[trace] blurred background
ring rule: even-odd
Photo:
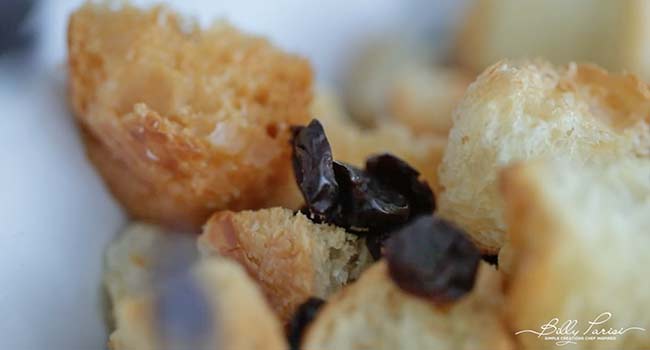
[[[613,71],[631,71],[647,79],[650,73],[650,1],[565,0],[356,0],[352,1],[264,0],[170,0],[165,3],[205,25],[223,17],[246,31],[267,37],[280,47],[307,57],[314,67],[320,87],[341,99],[346,112],[363,128],[374,128],[383,119],[394,119],[417,134],[431,133],[445,141],[454,107],[469,84],[484,68],[502,58],[544,57],[556,63],[579,61],[596,62]],[[125,223],[125,217],[89,164],[67,105],[65,75],[67,17],[83,0],[1,0],[0,7],[0,153],[0,299],[0,349],[95,349],[106,342],[100,282],[104,246]],[[136,5],[149,5],[155,1],[137,0]]]
[[[276,44],[290,51],[299,53],[309,58],[319,74],[319,78],[328,80],[340,78],[337,74],[341,65],[353,56],[353,49],[370,38],[397,32],[407,35],[430,36],[432,45],[438,45],[437,41],[444,38],[467,1],[439,0],[415,0],[401,1],[391,0],[325,1],[276,0],[271,3],[257,0],[228,0],[218,1],[196,0],[171,0],[166,2],[185,15],[197,19],[202,25],[208,25],[214,20],[225,18],[242,29],[268,37]],[[62,64],[65,58],[65,33],[68,14],[85,1],[76,0],[4,0],[2,4],[3,32],[3,46],[12,41],[13,47],[24,47],[31,43],[33,64]],[[148,0],[130,1],[137,5],[148,5],[161,2]],[[10,33],[19,25],[19,31],[15,36]],[[117,5],[122,1],[111,1]]]

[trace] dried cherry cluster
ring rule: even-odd
[[[427,183],[419,180],[419,173],[405,162],[390,154],[376,155],[368,159],[364,170],[345,163],[333,160],[331,148],[322,126],[316,119],[307,126],[293,128],[293,164],[295,176],[306,203],[303,212],[316,222],[325,222],[345,228],[349,231],[374,239],[374,241],[419,216],[432,214],[435,207],[434,196]],[[379,252],[373,246],[371,250],[375,258],[379,258]]]
[[[333,224],[365,238],[367,246],[375,259],[379,259],[383,253],[387,261],[390,275],[398,286],[409,293],[440,303],[456,300],[472,289],[481,255],[475,246],[460,229],[445,221],[434,217],[435,201],[433,193],[427,183],[419,179],[419,172],[402,160],[390,154],[381,154],[368,158],[364,169],[334,160],[331,148],[321,124],[315,119],[306,126],[294,127],[292,140],[294,173],[306,204],[302,212],[315,222]]]

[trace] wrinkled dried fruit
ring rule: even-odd
[[[342,206],[343,222],[336,223],[357,232],[373,231],[384,227],[402,224],[408,219],[410,210],[406,199],[399,193],[370,176],[365,172],[355,167],[342,163],[334,162],[334,170],[336,179],[340,189],[339,202]]]
[[[435,202],[433,193],[426,181],[420,181],[419,178],[420,173],[404,161],[390,154],[380,154],[367,159],[366,164],[366,171],[372,176],[388,186],[389,186],[404,196],[408,202],[410,210],[410,216],[415,217],[433,213],[435,206]]]
[[[480,253],[476,247],[461,230],[446,221],[428,215],[420,217],[410,224],[403,227],[389,238],[385,243],[385,252],[390,276],[400,288],[414,295],[429,299],[435,303],[447,303],[458,299],[473,289],[476,274],[481,257]]]
[[[325,303],[323,299],[311,297],[298,307],[291,321],[288,326],[288,337],[290,348],[292,350],[296,350],[300,349],[300,344],[304,331],[316,316],[320,309]]]
[[[365,170],[340,162],[333,161],[331,149],[320,123],[315,119],[306,127],[294,127],[293,132],[293,165],[296,178],[306,203],[303,213],[315,222],[325,222],[345,228],[354,233],[366,235],[369,239],[368,246],[375,256],[380,256],[381,243],[388,233],[409,222],[418,215],[431,214],[435,208],[434,196],[427,183],[419,180],[419,173],[405,162],[389,154],[378,155],[368,159]],[[369,238],[375,235],[382,236],[375,238]]]
[[[338,187],[334,174],[331,148],[324,132],[322,125],[316,120],[312,120],[308,126],[292,128],[293,136],[293,169],[298,184],[306,203],[313,215],[321,219],[338,215],[335,211],[339,208],[336,202],[338,195]]]

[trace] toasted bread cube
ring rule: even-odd
[[[498,272],[492,267],[485,264],[480,266],[477,284],[469,295],[447,307],[440,308],[425,300],[406,293],[397,287],[388,275],[386,263],[381,260],[364,272],[359,280],[331,298],[308,328],[303,340],[302,349],[309,350],[357,350],[366,349],[385,350],[400,349],[509,350],[514,348],[510,334],[502,321],[500,312],[502,304],[501,281]]]
[[[571,65],[556,67],[542,61],[526,62],[503,61],[489,68],[470,87],[455,112],[454,122],[439,170],[439,183],[442,189],[438,199],[440,215],[455,222],[467,231],[484,252],[495,254],[504,243],[507,226],[503,217],[503,204],[498,189],[498,171],[512,162],[540,157],[572,159],[580,163],[595,163],[618,158],[647,157],[650,150],[650,91],[647,85],[632,75],[615,75],[591,65]]]
[[[71,15],[68,30],[68,58],[70,97],[75,115],[90,135],[88,149],[91,158],[118,200],[137,218],[198,231],[208,216],[216,210],[264,207],[277,194],[273,191],[291,180],[289,129],[291,125],[306,123],[309,119],[312,73],[309,65],[304,59],[282,52],[263,39],[245,34],[221,21],[204,31],[163,7],[141,10],[126,4],[115,10],[106,4],[87,3]]]
[[[559,326],[569,320],[577,321],[576,330],[586,337],[592,336],[589,322],[598,320],[606,322],[592,326],[592,330],[643,327],[645,331],[631,329],[608,340],[577,340],[575,345],[567,345],[576,349],[641,349],[650,347],[649,314],[650,289],[646,268],[650,263],[650,160],[625,160],[584,166],[568,161],[552,160],[527,162],[510,167],[503,172],[502,182],[511,249],[506,305],[508,321],[514,332],[528,330],[541,331],[540,327],[557,317]],[[516,336],[523,349],[556,349],[556,342],[530,333],[522,333]]]
[[[284,322],[289,321],[297,307],[310,297],[326,298],[350,281],[354,280],[371,260],[364,241],[340,228],[332,225],[314,223],[301,213],[293,213],[290,209],[272,208],[255,211],[231,212],[219,212],[212,216],[205,226],[204,231],[199,240],[199,249],[204,257],[216,255],[227,256],[239,262],[260,285],[275,311]]]

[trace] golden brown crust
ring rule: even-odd
[[[502,301],[500,279],[497,271],[486,265],[481,266],[478,281],[472,293],[449,307],[439,308],[424,300],[405,293],[394,284],[388,275],[385,261],[380,261],[368,269],[356,283],[344,289],[330,299],[307,330],[302,346],[306,350],[321,350],[394,349],[401,348],[424,349],[505,349],[513,349],[512,339],[500,316],[501,305]]]
[[[201,245],[224,256],[234,259],[244,266],[250,275],[259,282],[273,307],[284,321],[288,321],[299,304],[307,298],[315,294],[316,274],[316,267],[312,261],[312,248],[308,245],[294,248],[292,243],[287,236],[281,234],[270,239],[278,241],[265,242],[257,246],[257,237],[249,233],[233,212],[223,212],[213,215],[206,224],[204,232],[200,239]],[[265,223],[271,225],[274,223]]]
[[[87,4],[71,16],[68,30],[70,95],[75,114],[97,141],[89,145],[89,152],[115,195],[135,217],[168,224],[198,228],[209,214],[218,209],[239,209],[262,207],[270,198],[275,188],[289,181],[290,167],[289,126],[303,123],[308,120],[312,75],[306,60],[280,52],[263,39],[245,35],[225,24],[219,24],[203,32],[194,27],[184,28],[180,18],[159,6],[147,12],[126,5],[117,11],[104,6]]]
[[[275,310],[283,321],[288,321],[297,307],[308,298],[313,296],[325,298],[337,290],[349,280],[356,278],[369,259],[367,251],[362,242],[354,236],[337,227],[321,224],[315,224],[300,213],[294,214],[290,209],[273,208],[256,211],[235,212],[218,212],[209,219],[204,228],[204,232],[199,240],[199,247],[204,257],[216,254],[229,257],[239,262],[260,285]]]

